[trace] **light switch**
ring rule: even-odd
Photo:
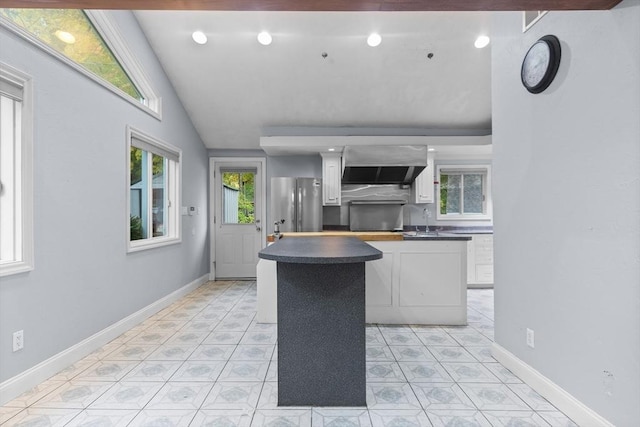
[[[181,209],[181,215],[188,215],[188,208],[184,206],[182,206]]]

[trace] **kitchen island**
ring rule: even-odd
[[[259,258],[277,263],[278,372],[278,406],[366,406],[365,321],[365,262],[382,258],[380,251],[354,237],[329,237],[320,239],[308,238],[283,239],[259,252]]]
[[[366,323],[387,324],[463,325],[467,323],[466,296],[467,282],[467,244],[469,236],[442,233],[410,236],[405,236],[401,233],[354,233],[355,237],[361,238],[384,254],[381,259],[366,263]],[[264,323],[277,323],[276,300],[276,270],[275,263],[262,259],[258,262],[257,275],[258,308],[257,321]],[[305,233],[306,237],[324,238],[334,233],[346,234],[350,232],[319,232],[317,233]],[[285,233],[283,239],[299,238],[297,233]]]

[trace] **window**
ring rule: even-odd
[[[0,8],[0,23],[30,41],[72,66],[134,104],[150,110],[154,116],[159,117],[160,109],[159,98],[153,92],[152,88],[138,64],[127,48],[119,33],[103,11],[84,11],[76,9],[18,9]]]
[[[159,141],[132,128],[128,128],[128,145],[129,165],[128,194],[129,206],[128,213],[129,251],[135,251],[180,242],[179,189],[180,165],[181,153],[180,149]]]
[[[525,32],[541,19],[548,11],[534,10],[536,11],[523,11],[523,33]]]
[[[0,277],[33,269],[33,202],[32,127],[31,79],[17,70],[0,63],[0,236]]]
[[[253,224],[255,221],[255,197],[254,195],[255,171],[223,171],[223,198],[222,202],[223,206],[223,224]]]
[[[490,166],[486,165],[450,165],[439,165],[437,169],[439,186],[437,197],[437,219],[442,220],[452,219],[457,220],[490,220],[492,213],[490,183]]]

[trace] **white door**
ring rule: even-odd
[[[212,180],[213,210],[214,214],[212,228],[214,235],[212,239],[213,247],[213,264],[212,268],[215,278],[256,278],[257,252],[263,248],[266,237],[262,222],[264,216],[263,193],[263,161],[254,161],[239,159],[220,161],[213,159],[213,166],[214,176]]]

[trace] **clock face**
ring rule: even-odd
[[[545,90],[552,82],[559,68],[560,58],[561,53],[559,40],[554,36],[548,35],[541,38],[535,43],[531,47],[525,56],[522,64],[521,73],[521,79],[523,84],[528,91],[532,93],[539,93]]]
[[[527,87],[534,87],[541,82],[545,74],[550,63],[550,52],[549,47],[544,41],[538,41],[531,47],[524,60],[522,74],[523,81]]]

